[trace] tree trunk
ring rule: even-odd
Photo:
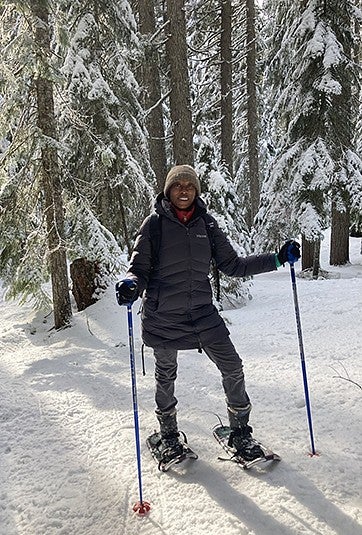
[[[349,229],[350,219],[348,209],[343,212],[337,210],[336,203],[332,202],[332,220],[331,233],[330,256],[330,265],[343,265],[349,262]]]
[[[231,177],[233,176],[233,127],[232,104],[232,61],[231,38],[231,31],[232,11],[231,0],[222,0],[221,5],[221,42],[220,46],[221,52],[221,153],[222,159],[226,166]]]
[[[317,279],[319,275],[320,267],[320,250],[321,240],[309,241],[302,234],[302,270],[312,269],[312,274],[313,278]]]
[[[313,269],[312,273],[313,279],[317,280],[319,275],[320,267],[320,256],[321,240],[319,239],[314,242],[314,246],[313,265]]]
[[[50,42],[50,32],[48,22],[49,15],[47,2],[39,0],[30,3],[34,20],[33,29],[40,69],[39,74],[35,81],[37,102],[37,124],[44,137],[41,153],[40,171],[44,196],[44,207],[47,231],[48,258],[51,276],[55,329],[67,326],[72,314],[71,309],[64,238],[64,221],[62,195],[60,180],[60,172],[56,144],[56,123],[54,109],[53,88],[49,70],[48,59],[51,55]]]
[[[167,42],[167,54],[170,67],[170,109],[173,132],[173,155],[175,164],[194,164],[193,143],[192,120],[190,94],[187,57],[186,28],[184,0],[167,0],[167,17],[169,24],[167,28],[168,37]]]
[[[156,26],[154,8],[154,0],[139,0],[138,5],[140,33],[146,37],[144,60],[142,64],[142,84],[144,92],[144,107],[146,111],[146,125],[149,135],[150,159],[151,165],[156,175],[158,189],[162,190],[167,170],[165,138],[165,133],[161,100],[161,91],[159,71],[158,54],[155,44],[151,42],[151,37],[156,33]]]
[[[70,273],[72,281],[72,292],[77,305],[78,311],[82,311],[97,301],[95,294],[97,287],[96,277],[99,272],[99,268],[97,262],[88,260],[85,258],[78,258],[73,261],[70,266]]]
[[[351,69],[344,68],[343,76],[345,77],[342,86],[342,90],[333,98],[332,103],[333,107],[342,111],[339,116],[339,121],[338,141],[335,147],[334,161],[343,167],[346,174],[347,182],[349,179],[349,170],[346,161],[346,154],[348,149],[354,149],[353,139],[356,126],[356,118],[354,114],[358,107],[355,103],[355,98],[353,94],[356,87]],[[330,252],[330,265],[343,265],[349,262],[349,244],[350,218],[350,193],[346,185],[345,180],[338,180],[332,191],[331,231]],[[340,41],[343,47],[344,54],[348,58],[353,58],[355,51],[353,47],[352,32],[352,21],[349,13],[344,19],[340,19],[344,26],[343,33],[344,37]]]
[[[303,234],[302,237],[302,270],[305,270],[313,268],[314,250],[314,242],[310,241],[307,240]]]
[[[258,141],[258,118],[256,88],[256,47],[255,24],[255,5],[254,0],[246,0],[247,47],[247,113],[248,135],[248,168],[250,195],[250,207],[249,226],[251,227],[259,207],[260,197]]]

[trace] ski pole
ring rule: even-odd
[[[132,307],[132,303],[128,303],[127,306],[128,326],[130,357],[130,363],[132,387],[132,396],[133,404],[134,422],[136,451],[138,475],[139,497],[139,501],[134,504],[133,511],[141,515],[146,515],[150,509],[150,503],[143,501],[142,486],[141,463],[140,440],[137,394],[136,377],[134,350],[134,341],[133,326]]]
[[[312,455],[316,455],[314,440],[311,409],[310,403],[306,364],[304,352],[302,331],[297,292],[296,278],[295,274],[294,263],[289,261],[290,267],[291,279],[293,292],[295,312],[297,329],[301,362],[302,371],[307,414],[309,428],[310,438],[312,450]]]

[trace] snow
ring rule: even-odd
[[[297,282],[312,409],[315,441],[319,456],[309,457],[310,446],[290,278],[288,268],[255,277],[252,300],[243,308],[225,313],[233,341],[243,358],[249,394],[253,401],[252,423],[255,435],[281,455],[282,462],[244,472],[235,465],[216,459],[222,452],[212,437],[211,429],[217,423],[216,412],[225,420],[225,405],[218,372],[204,354],[191,351],[180,353],[177,387],[180,425],[200,458],[165,474],[158,471],[145,446],[145,437],[156,425],[153,409],[153,361],[151,351],[146,349],[146,377],[142,376],[140,368],[139,316],[135,312],[137,379],[141,440],[143,498],[152,502],[149,516],[141,518],[133,513],[132,506],[139,499],[134,439],[126,311],[116,305],[112,288],[95,306],[74,315],[73,327],[59,332],[53,331],[51,318],[13,302],[1,301],[0,348],[0,535],[180,535],[279,535],[355,535],[362,532],[361,513],[361,355],[362,262],[359,239],[351,238],[351,265],[331,269],[327,263],[328,238],[323,243],[323,268],[331,272],[334,277],[313,281],[298,277]]]

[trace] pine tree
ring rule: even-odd
[[[257,79],[257,50],[256,39],[255,16],[255,4],[254,0],[246,0],[246,45],[247,49],[246,62],[246,78],[247,100],[248,148],[248,181],[250,194],[249,227],[251,227],[253,223],[259,207],[260,197],[259,169],[258,120],[257,87],[256,89]]]
[[[350,26],[348,22],[352,9],[352,2],[339,3],[311,0],[302,3],[299,8],[291,2],[285,12],[285,5],[278,7],[276,2],[269,2],[269,10],[282,18],[286,30],[284,36],[280,36],[280,25],[275,24],[277,38],[276,49],[270,65],[274,72],[269,78],[275,81],[271,95],[274,100],[267,109],[269,124],[273,125],[277,154],[272,163],[271,170],[264,188],[263,204],[259,214],[259,241],[275,243],[291,234],[302,233],[308,241],[317,242],[330,221],[331,206],[329,200],[331,195],[340,213],[348,209],[351,188],[360,188],[357,173],[352,172],[348,163],[352,154],[357,158],[352,144],[353,110],[356,104],[351,97],[352,80],[355,69],[350,56]],[[275,86],[283,88],[278,94]]]
[[[8,297],[22,296],[24,300],[28,297],[33,297],[37,306],[50,305],[50,299],[42,285],[51,275],[55,328],[63,327],[68,324],[71,315],[64,236],[63,203],[58,156],[59,146],[57,139],[53,92],[54,81],[56,74],[52,60],[50,41],[49,8],[48,2],[38,2],[27,5],[23,3],[9,5],[4,9],[1,42],[4,53],[0,61],[2,73],[0,92],[2,96],[2,120],[0,124],[0,138],[4,139],[0,180],[0,203],[2,213],[0,235],[0,274],[6,284]]]
[[[40,166],[39,172],[42,191],[44,198],[44,204],[43,211],[45,216],[47,237],[47,252],[52,285],[52,295],[55,329],[67,326],[72,315],[71,308],[67,270],[67,263],[64,236],[64,213],[57,145],[57,124],[54,109],[54,96],[52,74],[48,59],[51,55],[49,17],[49,7],[48,2],[38,0],[31,3],[32,28],[36,58],[38,66],[38,71],[35,76],[35,83],[37,114],[37,126],[41,133]]]
[[[190,88],[186,34],[185,0],[166,0],[168,25],[166,30],[167,36],[167,58],[169,66],[170,110],[172,128],[173,162],[176,164],[194,164],[193,140],[192,117],[190,94]]]
[[[220,88],[221,96],[220,109],[221,119],[220,124],[221,130],[220,134],[221,142],[221,159],[228,171],[230,177],[233,177],[233,115],[232,58],[232,4],[231,0],[223,0],[221,3],[221,26],[220,49],[220,58],[221,62],[220,71]]]

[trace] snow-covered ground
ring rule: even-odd
[[[255,436],[273,447],[283,458],[280,463],[244,472],[237,465],[216,459],[222,452],[212,437],[212,428],[217,422],[216,413],[226,420],[224,398],[218,372],[204,354],[191,351],[180,353],[177,389],[180,425],[200,458],[165,474],[158,471],[144,444],[147,433],[155,427],[153,399],[153,360],[151,350],[146,350],[146,377],[140,373],[140,346],[138,318],[135,313],[138,398],[142,445],[143,497],[151,502],[152,510],[148,516],[140,518],[133,513],[132,506],[139,498],[134,439],[126,311],[116,306],[112,288],[102,301],[83,312],[74,314],[73,328],[58,332],[52,330],[51,318],[11,302],[0,302],[0,535],[275,535],[282,534],[355,535],[362,533],[361,512],[361,434],[362,262],[359,239],[351,239],[351,266],[330,269],[325,258],[323,267],[333,272],[335,278],[315,281],[298,278],[297,282],[309,382],[317,457],[309,457],[310,446],[289,270],[285,267],[274,273],[254,277],[253,300],[246,307],[224,313],[235,344],[243,358],[249,394],[253,401],[252,423]]]

